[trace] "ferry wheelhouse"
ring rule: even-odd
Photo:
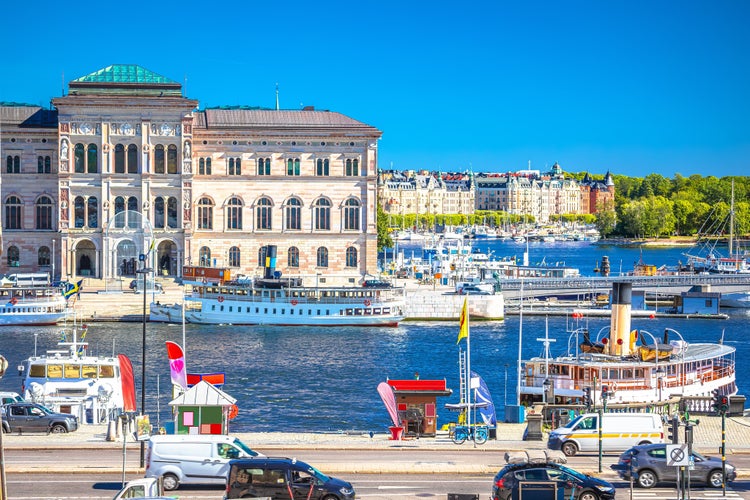
[[[725,395],[737,394],[735,363],[735,348],[724,344],[687,343],[676,330],[666,329],[662,343],[647,331],[630,332],[631,285],[627,283],[614,283],[611,327],[609,337],[591,342],[586,330],[580,329],[570,335],[567,355],[556,357],[549,357],[549,339],[545,339],[545,355],[522,362],[521,402],[527,404],[546,402],[552,404],[582,404],[584,391],[589,393],[593,402],[600,401],[605,390],[609,404],[648,404],[666,402],[681,397],[710,397],[715,389]],[[679,338],[667,343],[668,335]]]
[[[126,398],[134,407],[135,393],[132,366],[126,355],[98,356],[89,356],[86,351],[88,343],[84,341],[87,331],[87,325],[62,329],[59,345],[63,349],[47,351],[45,355],[28,357],[19,367],[19,374],[24,377],[22,392],[25,400],[39,403],[57,412],[68,413],[78,416],[80,422],[96,424],[105,423],[115,418],[124,411]]]

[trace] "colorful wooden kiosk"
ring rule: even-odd
[[[228,421],[236,416],[237,407],[236,400],[208,382],[202,380],[192,387],[168,404],[175,408],[175,415],[174,430],[175,434],[228,434]]]
[[[438,428],[437,419],[437,397],[446,397],[452,395],[452,390],[446,387],[446,380],[387,380],[388,384],[392,387],[396,401],[399,419],[405,432],[404,436],[435,436]]]

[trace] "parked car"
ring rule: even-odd
[[[113,500],[134,499],[144,499],[146,498],[151,499],[170,498],[163,496],[163,489],[160,481],[156,478],[140,478],[129,481],[113,498]]]
[[[56,413],[39,404],[26,402],[20,402],[3,405],[0,410],[2,414],[2,430],[5,432],[32,432],[63,433],[71,432],[78,429],[78,419],[75,415],[60,413]]]
[[[152,280],[147,280],[147,293],[163,293],[163,288],[161,284]],[[128,287],[135,292],[133,293],[141,293],[143,286],[143,279],[132,279]]]
[[[542,495],[546,498],[561,498],[558,493],[560,489],[564,490],[563,498],[577,500],[610,500],[615,498],[615,487],[608,481],[584,474],[554,462],[533,462],[513,463],[507,465],[494,477],[492,491],[492,500],[508,500],[520,498],[518,489],[523,489],[523,499],[528,495]]]
[[[231,461],[224,499],[265,497],[270,498],[289,498],[315,500],[354,500],[355,492],[351,483],[326,475],[310,465],[295,459],[266,457]]]
[[[403,279],[408,278],[409,275],[408,270],[404,269],[399,269],[401,270],[396,271],[395,276],[397,278]]]
[[[5,404],[20,402],[24,402],[24,400],[18,393],[14,392],[0,392],[0,404],[4,405]]]
[[[621,478],[629,481],[632,473],[637,485],[644,488],[650,488],[661,482],[676,482],[679,467],[667,465],[667,459],[666,444],[651,444],[632,447],[621,454],[617,463],[611,466]],[[691,481],[705,484],[711,487],[720,488],[723,482],[722,459],[715,457],[708,457],[692,451],[692,460],[694,464],[690,472]],[[727,482],[735,481],[737,474],[736,469],[732,464],[726,463]]]

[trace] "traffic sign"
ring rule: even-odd
[[[688,466],[690,461],[687,444],[666,444],[666,457],[668,466]]]

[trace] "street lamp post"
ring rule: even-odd
[[[147,284],[147,275],[153,272],[151,268],[146,267],[145,256],[143,256],[144,267],[135,272],[143,275],[143,287],[142,291],[143,295],[142,326],[142,367],[141,390],[141,404],[140,411],[141,417],[145,415],[146,376],[146,306]],[[140,467],[145,467],[145,441],[140,441]]]

